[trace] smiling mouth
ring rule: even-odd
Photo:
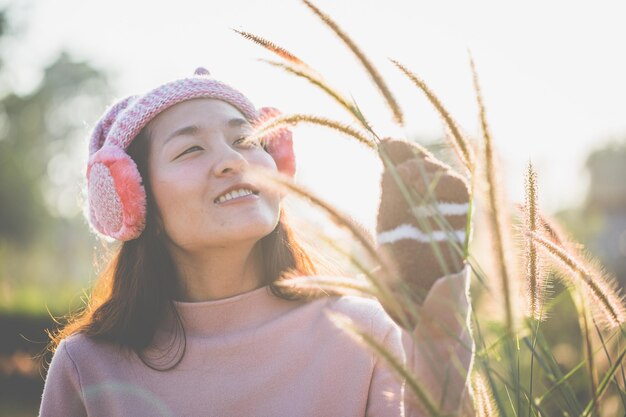
[[[250,195],[257,195],[260,193],[251,189],[243,188],[241,189],[232,191],[225,194],[215,199],[213,203],[221,204],[231,200]]]

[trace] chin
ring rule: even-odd
[[[246,223],[230,233],[226,232],[225,238],[227,241],[229,237],[231,241],[241,241],[245,240],[256,241],[260,240],[273,232],[279,222],[277,218],[274,222],[269,220],[261,222]]]

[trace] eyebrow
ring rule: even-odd
[[[243,125],[249,124],[250,123],[246,120],[241,118],[233,118],[228,121],[228,125],[231,127],[239,127]]]
[[[164,143],[168,142],[173,138],[177,136],[186,135],[192,135],[196,134],[199,130],[199,127],[196,125],[189,125],[191,126],[186,126],[178,129],[173,132],[165,139]]]
[[[189,125],[178,129],[173,132],[165,139],[164,143],[166,143],[173,138],[177,136],[186,135],[194,135],[198,133],[201,129],[198,125]],[[249,125],[249,123],[246,119],[240,118],[232,118],[227,123],[230,128],[236,127],[240,127],[244,125]]]

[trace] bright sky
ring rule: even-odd
[[[500,153],[508,196],[519,202],[523,197],[523,174],[527,160],[533,160],[540,178],[540,203],[548,212],[579,203],[588,185],[583,166],[586,153],[613,138],[626,138],[626,37],[624,2],[530,1],[511,3],[488,1],[315,0],[315,4],[334,18],[375,62],[404,109],[407,121],[406,134],[432,138],[442,135],[442,123],[418,90],[386,59],[395,58],[426,80],[469,134],[478,134],[477,112],[465,49],[470,48],[477,63],[496,147]],[[23,10],[29,30],[15,54],[15,63],[21,70],[15,85],[27,89],[41,74],[34,70],[49,62],[62,48],[116,74],[114,87],[120,96],[144,91],[170,79],[190,75],[197,66],[207,66],[213,75],[243,90],[257,106],[272,105],[286,113],[307,112],[351,122],[350,117],[308,83],[255,60],[274,56],[230,31],[230,27],[252,32],[278,43],[321,71],[332,84],[354,97],[381,134],[404,134],[392,129],[390,114],[354,57],[299,0],[261,1],[206,1],[180,0],[173,2],[113,0],[102,1],[72,0],[38,1]],[[347,140],[319,128],[297,128],[294,132],[300,181],[372,228],[377,201],[380,165],[370,152]]]

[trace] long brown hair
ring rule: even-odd
[[[158,326],[170,313],[176,319],[177,329],[182,331],[183,341],[186,345],[183,327],[172,300],[178,289],[177,271],[162,239],[157,220],[156,208],[151,191],[148,173],[148,158],[150,147],[149,133],[144,129],[135,139],[127,151],[137,165],[147,196],[146,226],[139,238],[125,242],[118,246],[106,267],[99,276],[93,289],[89,300],[79,312],[68,320],[67,324],[52,334],[49,349],[53,351],[63,339],[77,333],[82,333],[96,340],[107,341],[135,351],[144,363],[154,369],[142,356],[142,351],[151,345]],[[285,212],[281,210],[279,222],[273,231],[258,242],[264,262],[263,269],[264,285],[268,285],[276,296],[289,300],[307,299],[320,294],[300,292],[290,288],[276,286],[277,282],[296,276],[319,274],[318,267],[332,269],[331,264],[323,265],[323,257],[304,248],[297,240],[286,219]],[[173,365],[165,370],[175,367],[184,356],[184,352]]]

